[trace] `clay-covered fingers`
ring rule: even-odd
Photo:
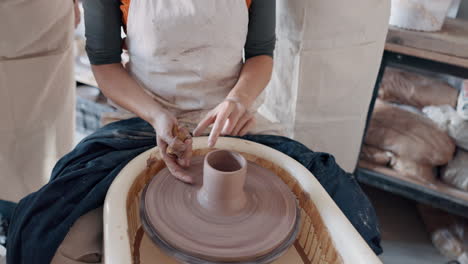
[[[157,145],[160,150],[162,156],[163,155],[167,153],[168,142],[167,144],[166,141],[162,139],[158,134],[156,137]]]
[[[181,129],[178,125],[177,119],[170,113],[162,110],[154,119],[151,123],[155,130],[157,135],[156,139],[162,158],[170,172],[178,179],[185,182],[189,183],[193,182],[191,176],[184,170],[183,166],[189,166],[190,162],[186,160],[191,157],[191,140],[186,140],[190,138],[190,133],[185,129]],[[186,152],[188,148],[190,152]]]
[[[161,124],[154,130],[156,130],[157,138],[157,142],[159,147],[164,147],[164,154],[165,152],[166,154],[167,148],[171,143],[172,145],[175,138],[175,137],[172,132],[172,126],[174,125],[178,125],[175,123],[169,122],[166,124]]]
[[[167,149],[167,153],[170,155],[175,156],[183,161],[182,157],[185,156],[185,153],[187,149],[187,144],[186,140],[190,139],[192,137],[191,136],[187,128],[183,127],[178,127],[176,124],[172,130],[172,132],[173,138]]]
[[[166,151],[168,146],[168,144],[158,136],[157,139],[157,143],[161,153],[162,158],[171,174],[178,179],[184,182],[188,183],[192,183],[193,181],[192,177],[179,165],[177,161],[177,157],[175,157],[168,155]],[[191,148],[191,141],[190,143],[190,150]]]
[[[175,127],[178,129],[173,129],[173,131],[175,131],[177,135],[176,135],[180,140],[184,141],[192,137],[189,130],[185,127],[183,126],[181,127]],[[174,135],[174,132],[173,133]]]
[[[251,117],[240,131],[238,134],[238,136],[245,136],[249,131],[255,127],[256,121],[255,117],[253,116],[251,116]]]
[[[190,167],[190,162],[191,164],[193,152],[192,147],[193,140],[191,138],[186,140],[185,139],[185,143],[186,147],[184,155],[181,156],[183,157],[179,157],[179,164],[183,167],[187,168]]]
[[[167,167],[173,176],[178,179],[186,183],[193,183],[193,178],[188,174],[186,170],[185,170],[177,163],[176,158],[163,154],[163,159]]]
[[[184,150],[181,155],[178,156],[177,162],[180,166],[185,167],[189,167],[191,162],[192,154],[192,147],[193,141],[191,136],[187,128],[183,127],[178,130],[180,130],[178,134],[178,140],[185,140],[182,142],[184,145]]]

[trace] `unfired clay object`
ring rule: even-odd
[[[142,196],[141,211],[142,220],[145,230],[155,243],[173,252],[168,252],[176,257],[184,256],[182,260],[192,259],[194,263],[205,261],[214,262],[251,262],[258,259],[280,256],[293,242],[297,233],[299,219],[296,198],[285,184],[272,172],[246,160],[238,153],[221,150],[208,153],[205,157],[199,156],[193,159],[190,172],[195,178],[195,185],[184,184],[173,177],[167,169],[160,171],[147,186]]]
[[[186,146],[184,142],[188,139],[192,138],[189,132],[186,128],[179,128],[177,125],[173,127],[172,132],[173,136],[175,137],[173,141],[168,145],[167,150],[167,154],[177,157],[182,157],[186,150]]]
[[[439,31],[442,27],[448,11],[452,4],[452,0],[393,0],[391,3],[391,14],[389,24],[395,26],[407,29],[425,31]]]

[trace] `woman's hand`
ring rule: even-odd
[[[194,136],[199,136],[212,124],[214,124],[210,134],[208,143],[211,148],[215,145],[219,135],[243,136],[249,132],[255,125],[255,119],[253,114],[248,111],[258,97],[267,85],[270,79],[273,66],[273,58],[267,55],[260,55],[248,59],[243,66],[238,80],[236,84],[229,93],[226,100],[219,104],[216,108],[209,112],[207,116],[202,120],[194,131]]]
[[[249,130],[255,126],[255,120],[254,115],[250,112],[248,110],[240,100],[228,98],[207,114],[207,115],[198,125],[194,132],[194,136],[199,136],[212,124],[214,124],[209,136],[208,143],[209,147],[214,147],[218,139],[219,135],[243,136],[249,132]]]
[[[178,135],[174,135],[180,130],[181,133],[188,135],[189,133],[186,128],[179,128],[175,117],[170,113],[166,111],[162,111],[157,114],[152,123],[157,135],[157,144],[161,151],[162,156],[165,163],[172,175],[184,182],[189,183],[193,183],[193,178],[183,169],[189,167],[192,155],[192,140],[190,137],[186,137],[183,142]],[[168,153],[168,149],[177,149],[177,154]]]
[[[129,74],[120,62],[115,64],[99,65],[92,65],[94,74],[101,90],[109,99],[123,108],[134,113],[152,125],[157,134],[157,144],[161,150],[163,159],[171,173],[177,178],[185,182],[192,182],[192,179],[183,168],[189,166],[192,153],[192,140],[188,138],[182,142],[173,132],[174,127],[178,125],[176,118],[150,96],[144,90]],[[167,150],[169,145],[176,147],[177,155],[168,155]],[[185,144],[184,148],[177,148],[181,145]],[[184,131],[188,134],[188,131]]]

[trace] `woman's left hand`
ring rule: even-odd
[[[193,132],[194,136],[199,136],[212,124],[214,124],[209,136],[208,143],[209,147],[214,147],[220,135],[243,136],[247,134],[255,125],[255,119],[254,114],[249,111],[238,99],[230,99],[228,98],[207,114],[207,116],[201,121]]]

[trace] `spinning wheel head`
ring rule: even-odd
[[[298,232],[299,212],[295,197],[287,186],[272,172],[246,160],[241,154],[223,150],[216,150],[204,156],[195,157],[189,170],[195,180],[195,185],[185,184],[175,179],[166,168],[161,170],[146,187],[142,196],[140,213],[145,230],[156,244],[181,261],[192,263],[269,263],[284,253],[294,241]]]

